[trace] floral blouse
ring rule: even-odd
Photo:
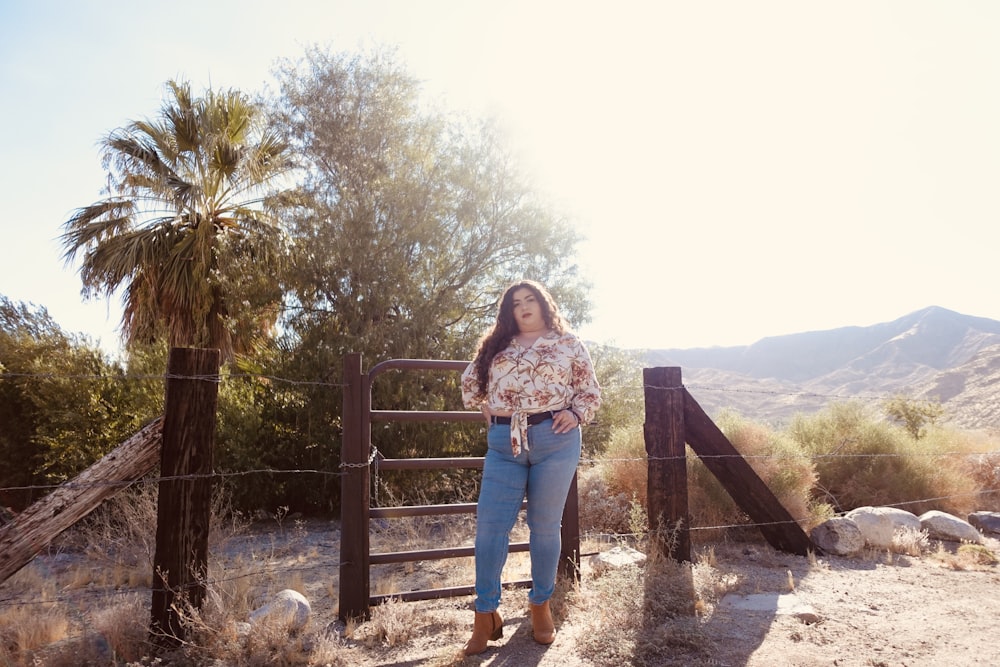
[[[571,409],[577,414],[582,424],[592,420],[601,402],[600,389],[589,353],[581,341],[574,334],[549,332],[536,340],[531,346],[525,347],[514,340],[491,361],[486,395],[480,393],[474,362],[462,373],[462,390],[464,406],[470,409],[479,409],[485,404],[491,411],[511,413],[511,443],[514,456],[518,456],[522,448],[527,451],[527,419],[529,415],[541,412]]]

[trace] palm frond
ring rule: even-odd
[[[228,304],[242,302],[236,293],[241,283],[223,275],[235,270],[258,271],[281,260],[283,236],[270,208],[268,184],[292,167],[288,145],[273,133],[257,131],[258,109],[240,91],[209,91],[196,99],[186,82],[168,81],[167,96],[156,119],[133,122],[108,134],[103,143],[102,160],[109,173],[108,198],[76,211],[66,223],[62,240],[67,263],[83,253],[80,274],[86,293],[110,295],[123,288],[122,330],[129,341],[146,340],[167,329],[171,344],[219,346],[228,359],[241,332],[226,322],[235,323]],[[273,320],[274,307],[250,306],[237,309],[240,326]],[[255,293],[281,295],[259,281],[275,283],[275,275],[265,270],[255,279]],[[259,332],[246,330],[245,336],[254,337]]]

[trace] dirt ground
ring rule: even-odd
[[[931,543],[932,551],[918,557],[874,552],[858,558],[823,557],[812,559],[779,553],[762,543],[713,547],[711,563],[698,576],[726,582],[723,595],[697,604],[698,645],[660,653],[654,660],[648,654],[624,655],[616,663],[654,665],[773,666],[816,667],[923,667],[953,665],[1000,665],[1000,566],[956,555],[957,544]],[[580,587],[555,604],[558,635],[554,644],[545,648],[531,639],[525,590],[507,591],[501,611],[505,617],[504,637],[479,656],[462,659],[459,652],[471,629],[471,599],[467,597],[425,602],[395,603],[393,611],[376,611],[372,621],[358,627],[344,643],[351,664],[404,666],[485,665],[512,667],[572,667],[608,664],[589,652],[596,640],[615,642],[615,621],[595,622],[602,613],[601,604],[580,604],[581,593],[595,586],[594,576],[585,561]],[[299,563],[322,566],[316,571],[335,576],[339,550],[338,533],[319,527],[318,533],[305,532],[291,552],[298,551]],[[334,619],[336,601],[328,582],[307,583],[313,606],[312,632],[343,633]],[[438,585],[456,573],[441,561],[387,575],[373,575],[373,590],[378,577],[387,577],[395,587]],[[395,644],[377,637],[383,619],[412,625]],[[650,623],[649,637],[633,627],[632,643],[671,641]],[[1000,554],[1000,542],[988,538],[986,556]],[[527,567],[513,558],[507,570]],[[591,637],[596,628],[612,637]]]
[[[505,620],[504,637],[479,656],[464,658],[459,653],[472,628],[471,596],[423,602],[394,602],[373,608],[371,620],[347,629],[337,620],[339,537],[336,522],[302,521],[280,527],[264,525],[227,539],[212,556],[215,572],[235,573],[261,588],[260,603],[284,587],[302,591],[312,604],[309,624],[297,640],[306,646],[334,642],[331,665],[425,667],[489,665],[500,667],[603,667],[607,665],[753,667],[926,667],[1000,664],[1000,566],[987,560],[1000,554],[1000,541],[988,538],[980,560],[957,554],[958,545],[930,543],[930,551],[918,557],[874,552],[858,558],[821,557],[812,559],[776,552],[764,543],[730,543],[697,549],[699,565],[676,569],[676,581],[656,580],[655,587],[677,588],[697,602],[683,619],[642,618],[643,600],[622,611],[622,591],[607,588],[608,576],[598,579],[585,558],[579,585],[561,584],[553,603],[559,635],[547,648],[532,641],[525,589],[507,590],[501,609]],[[373,568],[372,593],[472,583],[469,558]],[[512,554],[504,578],[521,578],[527,574],[527,554]],[[652,595],[649,576],[634,574],[637,590]],[[312,656],[294,664],[325,664]],[[584,543],[584,554],[602,548]],[[37,566],[53,571],[54,562]],[[37,559],[65,558],[57,554]]]

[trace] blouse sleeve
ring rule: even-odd
[[[486,400],[487,396],[480,392],[478,378],[475,367],[474,361],[463,372],[461,378],[461,386],[463,402],[464,406],[468,409],[479,409]]]
[[[575,345],[576,349],[572,364],[572,381],[574,392],[571,404],[573,410],[580,418],[582,424],[592,421],[601,403],[601,391],[590,355],[583,343],[577,338]]]

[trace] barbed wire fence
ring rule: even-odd
[[[149,476],[137,481],[118,482],[110,481],[86,483],[67,482],[0,487],[0,493],[30,491],[47,492],[58,488],[123,487],[142,485],[157,485],[162,481],[187,480],[210,478],[217,481],[257,475],[311,475],[324,478],[344,477],[346,466],[378,466],[379,451],[372,445],[368,461],[363,464],[341,463],[336,470],[301,468],[290,469],[266,467],[232,471],[218,471],[203,475]],[[850,459],[988,457],[988,463],[994,466],[996,478],[1000,481],[1000,451],[974,452],[956,450],[940,452],[872,453],[831,452],[827,453],[719,455],[715,457],[740,456],[746,460],[760,459],[817,460]],[[150,594],[152,587],[91,586],[85,589],[65,590],[39,598],[2,594],[16,576],[0,585],[0,606],[43,605],[85,599],[115,598]],[[899,394],[853,394],[771,389],[695,383],[683,385],[688,390],[740,394],[758,394],[831,401],[839,400],[883,401],[899,397]],[[304,574],[325,571],[335,579],[336,566],[299,564],[268,563],[259,568],[210,576],[205,583],[214,586],[240,580]],[[168,374],[73,374],[0,372],[0,382],[15,380],[134,381],[169,380],[175,377]],[[253,379],[288,385],[344,389],[346,383],[312,379],[296,379],[264,374],[239,372],[216,375],[186,376],[180,379],[219,382],[240,379]],[[902,508],[909,506],[971,497],[1000,496],[1000,486],[966,493],[931,497],[880,504]],[[582,457],[580,467],[646,462],[653,460],[675,460],[688,457],[644,457]],[[645,533],[611,533],[592,531],[581,533],[581,539],[599,544],[644,539]],[[746,530],[771,524],[747,522],[704,526],[690,526],[690,531]],[[640,393],[650,389],[662,389],[640,384],[608,385],[604,389]],[[798,517],[795,522],[807,521],[810,517]],[[903,396],[902,398],[917,401],[925,400]]]

